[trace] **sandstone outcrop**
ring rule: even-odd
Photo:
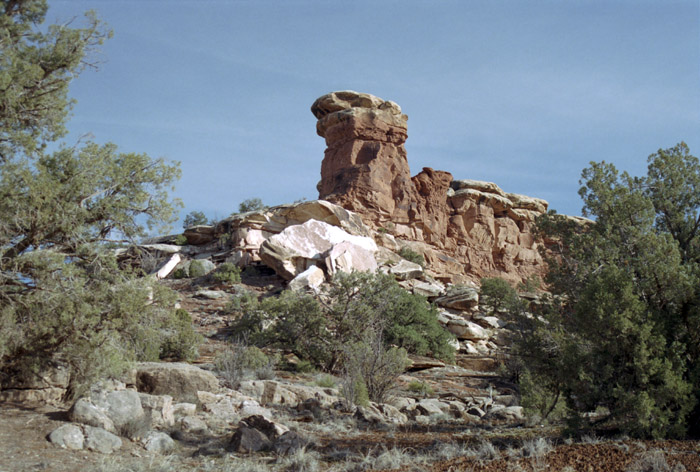
[[[396,103],[383,100],[372,95],[350,91],[342,91],[325,95],[316,100],[312,107],[312,112],[318,120],[316,133],[325,138],[327,146],[321,169],[321,180],[318,185],[320,199],[327,200],[367,217],[378,226],[388,222],[397,225],[408,225],[419,231],[426,241],[435,242],[444,237],[448,215],[445,194],[453,177],[448,173],[427,168],[415,177],[411,178],[404,142],[407,137],[407,118]]]
[[[476,281],[485,276],[498,276],[515,283],[522,281],[533,275],[543,275],[544,268],[533,233],[533,221],[548,209],[545,200],[504,192],[494,183],[471,180],[453,180],[451,173],[425,168],[416,176],[411,177],[404,143],[407,137],[407,117],[396,103],[364,93],[341,91],[325,95],[316,100],[310,109],[317,119],[317,133],[325,138],[327,146],[321,168],[321,180],[318,185],[319,197],[360,214],[367,225],[388,233],[423,255],[433,275],[445,281],[459,282]],[[388,238],[377,238],[380,244]]]

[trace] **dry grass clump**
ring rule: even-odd
[[[682,464],[678,464],[672,468],[668,463],[664,452],[660,450],[652,450],[644,453],[627,467],[626,472],[685,472],[686,468]]]

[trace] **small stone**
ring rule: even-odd
[[[142,443],[147,451],[162,454],[172,451],[175,447],[175,443],[169,435],[163,432],[151,431],[142,439]]]
[[[246,453],[270,450],[272,445],[266,435],[256,429],[241,424],[232,437],[228,447],[230,451],[241,453]]]

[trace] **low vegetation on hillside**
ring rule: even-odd
[[[392,385],[386,381],[395,379],[407,366],[406,352],[437,357],[449,361],[454,359],[454,349],[449,342],[453,337],[438,323],[436,308],[420,296],[411,294],[400,287],[391,275],[354,272],[350,274],[340,272],[335,275],[327,292],[318,297],[288,289],[278,296],[266,298],[260,301],[256,297],[244,296],[232,304],[230,310],[240,316],[233,331],[247,337],[250,342],[261,347],[271,347],[291,351],[301,359],[324,371],[338,372],[343,370],[367,391],[371,400],[377,401],[383,398]]]

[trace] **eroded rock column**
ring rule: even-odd
[[[446,234],[447,214],[446,192],[453,177],[448,173],[427,168],[412,179],[404,145],[407,135],[407,116],[403,114],[399,105],[369,94],[350,91],[340,91],[325,95],[316,100],[311,109],[318,120],[316,133],[325,138],[327,146],[321,170],[321,180],[318,185],[319,198],[330,201],[361,214],[368,223],[379,226],[389,223],[404,237],[437,243]]]
[[[321,180],[318,185],[319,198],[333,202],[364,215],[373,214],[380,219],[408,222],[408,215],[415,197],[404,145],[407,135],[407,118],[396,103],[384,100],[369,94],[347,91],[326,94],[315,101],[311,109],[318,120],[317,133],[326,140],[327,147],[321,170]]]

